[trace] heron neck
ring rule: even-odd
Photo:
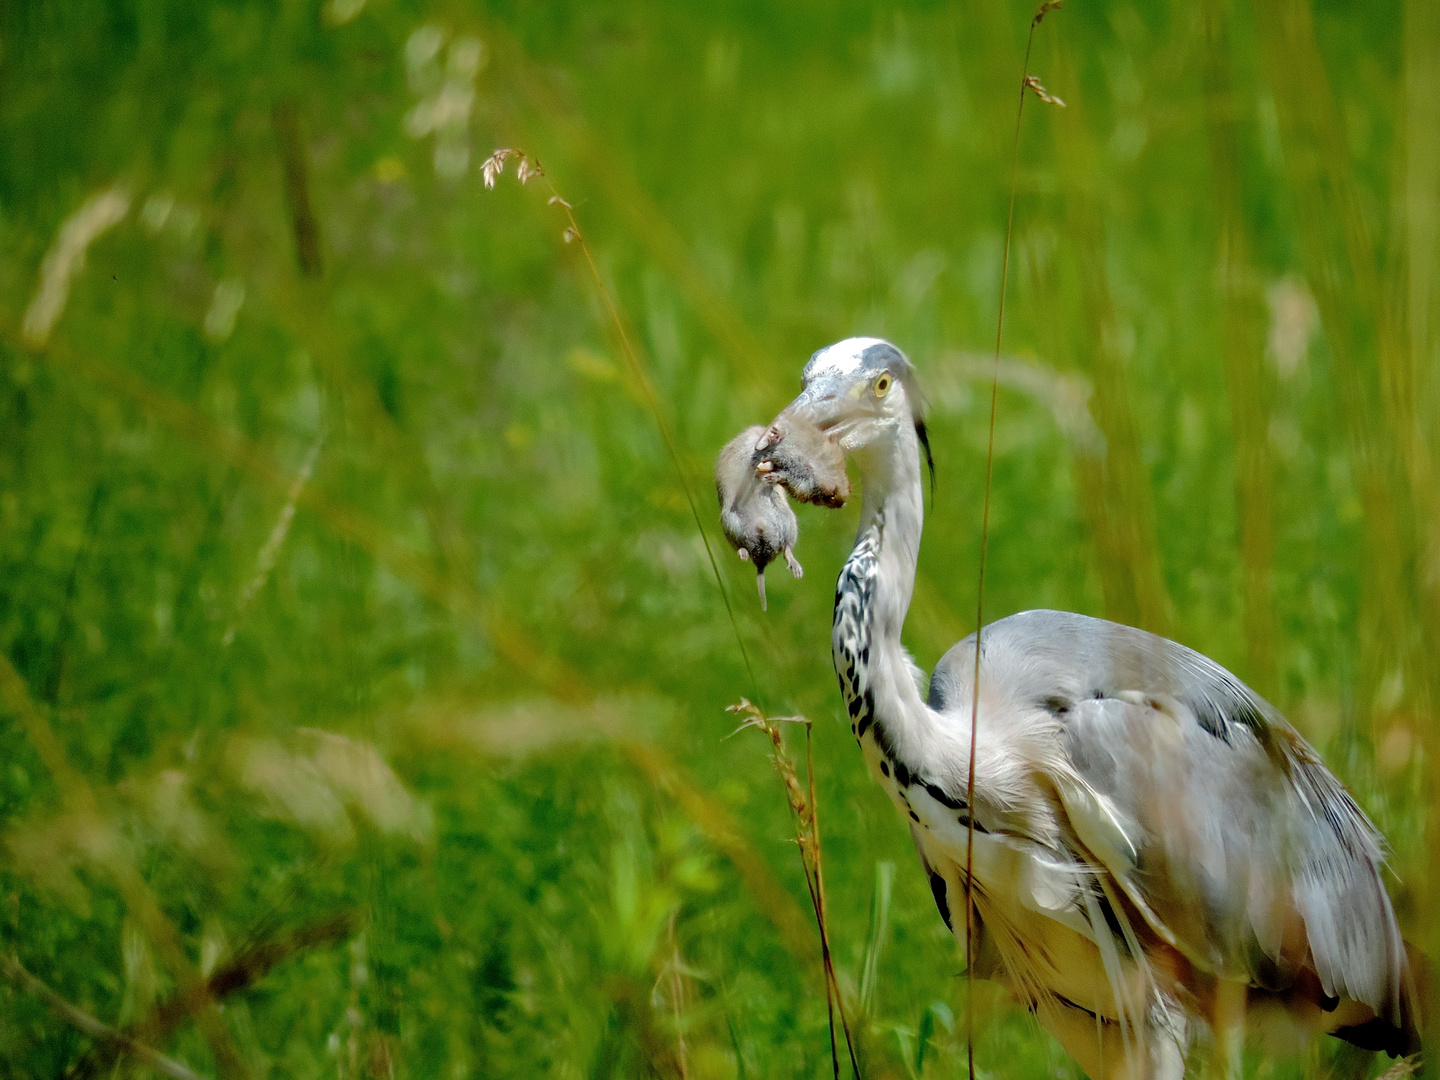
[[[859,533],[862,538],[871,528],[877,531],[880,551],[878,587],[872,596],[868,610],[875,635],[897,645],[912,596],[923,524],[923,495],[917,439],[908,424],[891,444],[857,457],[863,497]]]
[[[923,520],[923,497],[918,442],[913,428],[906,424],[891,438],[854,455],[859,467],[863,500],[857,541],[839,579],[832,636],[834,662],[858,738],[864,738],[867,716],[899,743],[907,743],[913,728],[924,724],[929,712],[916,685],[913,664],[901,643],[901,633],[913,591]]]

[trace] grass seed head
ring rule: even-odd
[[[518,157],[523,161],[525,157],[522,151],[512,148],[498,148],[481,164],[481,171],[485,187],[492,190],[499,176],[503,175],[505,164],[511,157]]]
[[[1064,0],[1046,0],[1046,2],[1041,3],[1032,19],[1032,26],[1039,24],[1050,11],[1060,8],[1063,4]]]
[[[1065,107],[1065,102],[1057,96],[1051,94],[1046,90],[1038,77],[1033,75],[1027,75],[1024,80],[1025,85],[1043,102],[1060,107]]]

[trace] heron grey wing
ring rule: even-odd
[[[1293,733],[1279,735],[1288,752],[1279,761],[1247,727],[1233,732],[1228,741],[1209,734],[1180,701],[1152,696],[1138,702],[1112,697],[1077,702],[1064,717],[1064,740],[1073,768],[1125,826],[1136,853],[1128,864],[1101,847],[1095,853],[1192,961],[1216,973],[1278,990],[1292,984],[1301,967],[1312,966],[1327,996],[1362,1001],[1397,1024],[1405,969],[1404,946],[1380,876],[1382,854],[1377,835],[1355,803]],[[1093,810],[1064,796],[1066,809],[1081,828]]]
[[[1106,621],[1061,612],[1026,612],[988,626],[982,639],[982,687],[1020,709],[1046,709],[1057,720],[1064,761],[1079,781],[1056,784],[1072,826],[1162,934],[1203,968],[1263,985],[1287,985],[1300,965],[1312,966],[1326,994],[1364,1002],[1398,1025],[1406,966],[1404,947],[1380,876],[1383,854],[1380,838],[1357,805],[1304,741],[1271,706],[1214,661],[1166,639]],[[944,657],[932,678],[932,706],[953,708],[969,692],[974,646],[963,642]],[[1113,841],[1118,828],[1127,842]]]
[[[1305,845],[1303,825],[1284,794],[1284,779],[1254,742],[1238,737],[1226,743],[1205,732],[1174,699],[1124,700],[1121,690],[1061,706],[1066,762],[1083,783],[1057,783],[1059,797],[1075,834],[1119,881],[1162,935],[1202,968],[1233,979],[1287,982],[1304,959],[1304,938],[1286,940],[1286,913],[1296,908],[1288,886]],[[1098,843],[1091,836],[1117,822],[1129,845]],[[1265,980],[1266,960],[1278,970]]]

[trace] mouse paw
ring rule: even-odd
[[[791,548],[788,547],[784,549],[783,554],[789,569],[794,577],[798,579],[803,577],[803,567],[795,557]]]

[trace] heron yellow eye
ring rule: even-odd
[[[892,376],[888,373],[882,373],[876,380],[873,386],[873,392],[877,398],[883,398],[888,392],[892,383]]]

